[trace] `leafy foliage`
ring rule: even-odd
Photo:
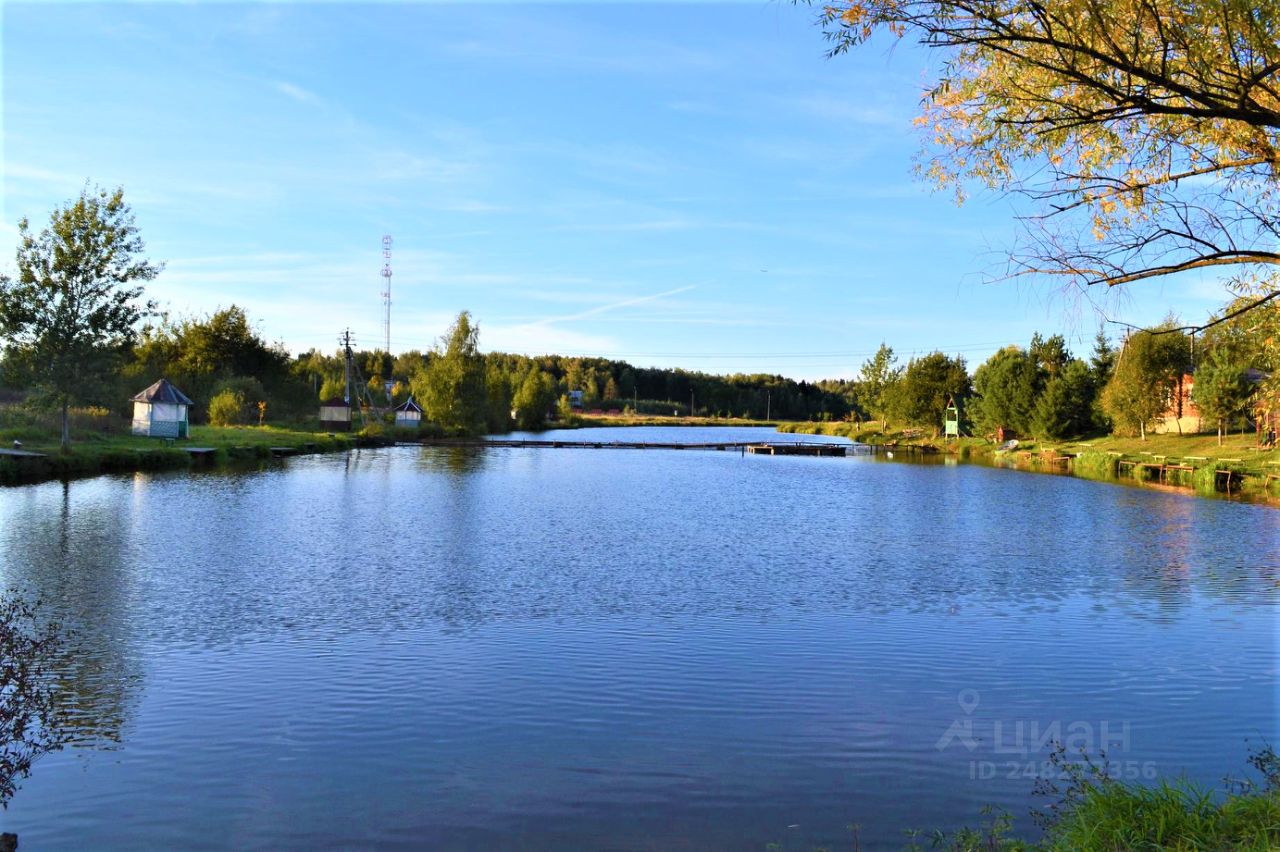
[[[1244,366],[1233,358],[1233,351],[1225,346],[1213,351],[1207,360],[1197,369],[1192,394],[1203,418],[1216,425],[1219,443],[1221,445],[1224,427],[1245,413],[1253,388],[1247,380]]]
[[[1033,413],[1032,430],[1035,435],[1052,440],[1058,440],[1083,434],[1093,426],[1092,404],[1095,393],[1093,378],[1088,366],[1080,359],[1073,359],[1064,366],[1059,373],[1049,378],[1036,402]]]
[[[531,430],[542,428],[545,424],[548,412],[556,402],[556,385],[550,375],[542,371],[537,365],[533,365],[525,375],[512,401],[518,427],[522,429]]]
[[[63,450],[70,445],[69,408],[73,402],[97,402],[135,333],[135,325],[153,306],[142,302],[143,288],[134,283],[153,279],[161,268],[140,257],[145,249],[122,191],[85,188],[77,199],[53,211],[47,227],[34,234],[26,217],[19,221],[15,279],[0,275],[0,331],[7,339],[7,357],[26,368],[36,389],[63,413]]]
[[[974,390],[978,397],[970,409],[977,427],[985,433],[989,433],[1002,426],[1023,435],[1030,433],[1039,380],[1036,364],[1025,350],[1012,346],[999,351],[976,369],[974,376]]]
[[[413,378],[411,386],[415,397],[423,407],[425,416],[439,425],[448,435],[479,435],[485,431],[488,400],[484,360],[478,350],[478,327],[473,324],[469,313],[464,311],[459,316],[424,369]]]
[[[1028,198],[1036,210],[1023,220],[1023,239],[1010,252],[1011,274],[1057,274],[1078,285],[1123,284],[1198,268],[1228,266],[1245,271],[1280,265],[1280,191],[1275,180],[1280,160],[1280,5],[1273,0],[1203,0],[1181,4],[1147,0],[837,0],[826,5],[821,17],[836,54],[863,43],[880,29],[898,37],[911,35],[941,55],[918,121],[925,143],[919,171],[937,185],[961,190],[971,180]]]
[[[882,342],[874,356],[860,367],[858,395],[863,407],[873,418],[884,422],[891,407],[894,387],[901,378],[902,368],[898,367],[893,349]]]
[[[965,398],[971,393],[971,382],[963,357],[952,358],[940,352],[935,352],[909,362],[902,380],[896,384],[893,395],[895,410],[906,422],[919,425],[928,425],[940,430],[949,397]]]
[[[166,318],[158,325],[145,327],[124,374],[136,385],[158,376],[166,376],[197,403],[193,411],[198,418],[214,395],[230,383],[235,384],[244,392],[246,403],[268,402],[272,410],[295,415],[313,410],[313,393],[306,378],[291,370],[289,354],[280,346],[269,345],[253,327],[245,310],[234,304],[204,317],[171,321]]]
[[[1189,365],[1189,339],[1182,333],[1155,333],[1140,330],[1129,337],[1122,349],[1111,378],[1102,394],[1102,406],[1120,433],[1145,437],[1146,430],[1168,407],[1172,385]]]
[[[39,757],[62,748],[69,736],[64,709],[60,704],[49,667],[62,647],[56,624],[41,624],[36,606],[11,593],[0,602],[0,804],[5,806],[16,791],[20,780],[29,776],[32,765]]]
[[[227,426],[242,425],[249,422],[248,404],[243,392],[230,388],[226,388],[215,394],[209,403],[208,418],[210,424],[216,426]]]

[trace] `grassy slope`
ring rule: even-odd
[[[1077,455],[1071,471],[1086,478],[1111,479],[1118,475],[1156,478],[1153,470],[1126,466],[1117,468],[1117,460],[1145,463],[1186,464],[1196,471],[1169,471],[1168,484],[1189,486],[1206,493],[1217,491],[1222,483],[1215,471],[1229,469],[1243,475],[1243,480],[1233,480],[1233,487],[1247,492],[1274,496],[1280,492],[1280,484],[1265,477],[1280,475],[1280,449],[1258,449],[1253,434],[1226,436],[1219,447],[1216,434],[1151,434],[1145,439],[1108,436],[1069,441],[1040,442],[1033,440],[1020,440],[1015,452],[999,455],[993,443],[985,439],[968,437],[949,441],[928,435],[891,429],[887,434],[865,424],[861,431],[853,423],[796,423],[779,426],[781,431],[815,434],[840,435],[872,443],[903,442],[929,445],[973,460],[990,462],[1001,458],[1022,466],[1061,472],[1064,468],[1043,460],[1042,456]]]
[[[186,448],[207,447],[216,450],[214,461],[269,458],[272,447],[286,447],[296,451],[335,451],[350,448],[355,437],[347,432],[330,437],[327,433],[275,426],[251,427],[229,427],[193,426],[190,439],[168,443],[161,439],[90,429],[74,430],[70,454],[60,453],[58,432],[29,425],[0,429],[0,447],[10,447],[15,439],[21,441],[23,451],[48,453],[47,459],[23,460],[0,458],[0,483],[19,483],[66,477],[87,476],[103,473],[190,467],[193,461]]]
[[[1161,455],[1171,458],[1238,459],[1252,467],[1264,467],[1269,462],[1280,463],[1280,449],[1259,450],[1251,433],[1242,438],[1238,433],[1224,438],[1222,446],[1218,446],[1216,434],[1169,434],[1149,435],[1146,440],[1113,436],[1074,440],[1041,442],[1031,439],[1020,440],[1017,449],[1035,452],[1054,450],[1065,454],[1087,451],[1120,453],[1129,456]],[[908,435],[891,427],[889,432],[881,433],[873,426],[865,424],[860,432],[852,422],[782,424],[779,430],[799,433],[837,435],[879,442],[895,440],[929,444],[943,448],[969,447],[973,453],[983,450],[994,452],[994,446],[990,441],[979,438],[963,438],[958,441],[947,441],[927,435]]]

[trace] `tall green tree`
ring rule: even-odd
[[[973,381],[976,398],[970,406],[970,411],[978,428],[989,434],[1002,426],[1025,436],[1031,432],[1032,413],[1035,407],[1039,381],[1036,364],[1028,353],[1016,346],[1011,346],[999,351],[976,369]]]
[[[1143,330],[1132,334],[1122,347],[1110,380],[1102,393],[1102,406],[1119,432],[1145,437],[1147,428],[1168,410],[1172,389],[1178,378],[1189,367],[1189,338],[1180,332],[1159,333]],[[1168,329],[1155,329],[1162,332]]]
[[[1046,381],[1060,372],[1072,358],[1062,335],[1054,335],[1044,339],[1037,331],[1033,336],[1028,349],[1028,354],[1040,372],[1042,380]]]
[[[1232,356],[1236,354],[1226,346],[1213,351],[1206,361],[1196,370],[1192,396],[1203,418],[1215,423],[1217,431],[1218,444],[1222,445],[1224,428],[1230,421],[1243,415],[1247,409],[1250,398],[1254,389],[1246,377],[1246,366]]]
[[[413,379],[411,385],[414,396],[423,407],[425,416],[439,425],[446,433],[456,435],[479,435],[485,430],[488,400],[484,359],[478,351],[478,328],[472,321],[469,312],[463,311],[433,352],[426,366]]]
[[[512,401],[518,427],[527,430],[541,429],[546,423],[548,413],[556,401],[556,386],[553,378],[533,363],[523,378]]]
[[[902,368],[898,367],[893,349],[882,341],[874,356],[862,364],[859,375],[859,387],[858,396],[861,403],[873,418],[880,420],[883,430],[888,412],[891,407],[892,388],[901,378]]]
[[[954,395],[958,400],[969,396],[972,390],[971,382],[963,357],[952,358],[940,352],[936,352],[910,361],[895,393],[898,412],[908,424],[929,425],[940,433],[948,398]]]
[[[84,188],[78,198],[53,211],[48,226],[35,234],[25,217],[19,223],[15,277],[0,276],[0,330],[7,339],[6,351],[27,368],[42,397],[61,412],[61,446],[65,452],[70,448],[70,406],[75,402],[97,401],[135,335],[136,324],[154,305],[143,301],[143,287],[136,283],[154,279],[161,267],[142,258],[145,247],[121,189]]]
[[[502,433],[510,430],[513,391],[512,386],[512,377],[499,363],[491,361],[486,364],[485,371],[486,403],[486,420],[487,430],[492,433]]]
[[[1052,440],[1058,440],[1083,434],[1093,426],[1093,403],[1095,392],[1092,375],[1088,365],[1080,359],[1072,359],[1048,380],[1036,400],[1032,416],[1032,432],[1039,437]]]

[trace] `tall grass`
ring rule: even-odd
[[[977,828],[964,828],[953,833],[935,832],[930,836],[931,848],[968,852],[1032,852],[1104,852],[1173,850],[1177,852],[1212,850],[1251,852],[1280,849],[1280,758],[1268,744],[1254,751],[1248,761],[1263,776],[1260,784],[1251,780],[1229,781],[1225,790],[1212,790],[1181,778],[1152,785],[1114,779],[1105,760],[1098,764],[1086,756],[1079,762],[1068,760],[1060,744],[1049,761],[1062,775],[1062,783],[1048,779],[1037,784],[1036,793],[1058,797],[1049,808],[1033,815],[1045,830],[1037,843],[1012,836],[1013,821],[1007,812],[985,809],[983,823]],[[923,848],[914,841],[907,848]]]

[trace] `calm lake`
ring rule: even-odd
[[[1053,734],[1109,756],[1126,775],[1187,776],[1210,785],[1244,770],[1250,743],[1280,742],[1277,616],[1280,612],[1280,513],[1274,508],[967,465],[909,465],[867,458],[743,457],[739,452],[394,448],[291,459],[256,471],[122,476],[0,490],[0,582],[36,595],[75,633],[79,652],[64,674],[77,699],[78,744],[40,761],[0,821],[28,849],[248,848],[673,849],[853,848],[848,824],[858,824],[862,848],[901,847],[905,830],[977,824],[983,804],[1007,807],[1024,819]],[[819,440],[761,430],[636,429],[563,432],[565,440]]]

